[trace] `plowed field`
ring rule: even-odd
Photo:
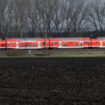
[[[0,60],[0,105],[104,105],[105,101],[105,58],[11,58],[3,58],[1,59]]]

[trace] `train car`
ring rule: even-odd
[[[44,39],[40,38],[14,38],[10,39],[6,39],[5,44],[6,42],[6,46],[4,46],[8,49],[41,49],[45,47],[45,43]]]
[[[105,48],[105,38],[84,38],[80,37],[82,38],[62,38],[50,39],[51,46],[49,47],[55,48],[53,47],[60,48]]]
[[[88,38],[75,38],[71,37],[73,38],[60,38],[50,39],[51,47],[56,48],[54,47],[59,48],[81,48],[90,47],[90,39]]]
[[[18,39],[19,45],[19,49],[43,49],[45,46],[45,40],[41,38],[26,38],[22,39]]]

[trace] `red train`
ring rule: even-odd
[[[36,49],[51,48],[59,48],[57,49],[62,48],[105,48],[105,38],[84,38],[80,37],[82,38],[50,38],[46,39],[42,38],[13,38],[3,39],[5,40],[1,39],[0,42],[0,48],[3,49]]]

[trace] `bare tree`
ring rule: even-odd
[[[45,35],[45,37],[49,36],[51,32],[57,32],[57,33],[65,31],[68,32],[76,32],[92,30],[100,31],[105,29],[105,4],[98,0],[93,0],[93,1],[88,3],[88,6],[84,0],[43,0],[0,0],[0,32],[3,33],[7,34],[12,33],[20,33],[20,34],[22,38],[22,33],[26,32],[30,32],[30,31],[34,33],[43,32]]]
[[[82,0],[77,0],[79,1],[75,0],[68,0],[67,2],[66,17],[66,31],[69,32],[78,32],[80,30],[83,19],[84,21],[86,11],[85,4],[86,3]]]
[[[5,16],[5,13],[7,2],[6,0],[0,0],[0,30],[3,34],[5,32],[4,25],[5,27],[4,21],[5,23],[5,18],[4,20]]]
[[[39,15],[39,10],[38,12],[39,5],[39,1],[37,0],[30,0],[30,4],[27,8],[27,23],[28,21],[27,25],[31,32],[36,33],[38,30],[38,25],[41,19],[41,17]]]
[[[22,32],[26,31],[24,30],[25,26],[24,28],[25,24],[26,20],[25,22],[26,18],[26,16],[25,18],[26,14],[27,0],[15,0],[15,5],[14,3],[15,7],[14,9],[15,17],[14,15],[15,22],[14,20],[15,24],[15,28],[17,32],[18,31],[21,35],[22,38]],[[23,6],[23,4],[24,4],[24,5]]]
[[[98,31],[102,31],[104,27],[103,28],[104,18],[102,14],[103,14],[102,10],[103,12],[103,3],[102,5],[101,1],[97,0],[92,1],[94,2],[89,3],[88,10],[88,14],[87,21],[89,21],[94,28],[94,30]]]
[[[54,32],[58,32],[56,33],[61,32],[63,31],[65,18],[66,16],[65,15],[66,5],[61,2],[57,1],[57,2],[54,6],[54,16],[53,20],[54,24]]]
[[[47,35],[51,33],[52,31],[52,29],[54,25],[53,21],[54,15],[54,6],[57,2],[57,0],[51,0],[53,1],[49,0],[45,0],[43,3],[43,0],[40,0],[40,4],[39,13],[42,19],[43,24],[44,32],[46,32]]]

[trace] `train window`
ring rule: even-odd
[[[7,44],[2,44],[2,47],[5,47],[6,45]]]
[[[99,44],[99,42],[96,42],[96,44]]]
[[[58,42],[53,42],[54,45],[58,44],[56,43]]]
[[[8,42],[9,45],[14,45],[16,43],[12,42]]]
[[[80,43],[80,46],[82,46],[82,43]]]
[[[43,46],[46,46],[46,42],[43,42]]]
[[[28,44],[28,43],[24,46],[29,47],[36,47],[38,45],[34,44]]]
[[[63,46],[69,46],[65,43],[63,44],[61,45]]]
[[[76,42],[75,46],[79,46],[78,42],[77,44]]]
[[[89,44],[89,42],[84,42],[84,44]]]

